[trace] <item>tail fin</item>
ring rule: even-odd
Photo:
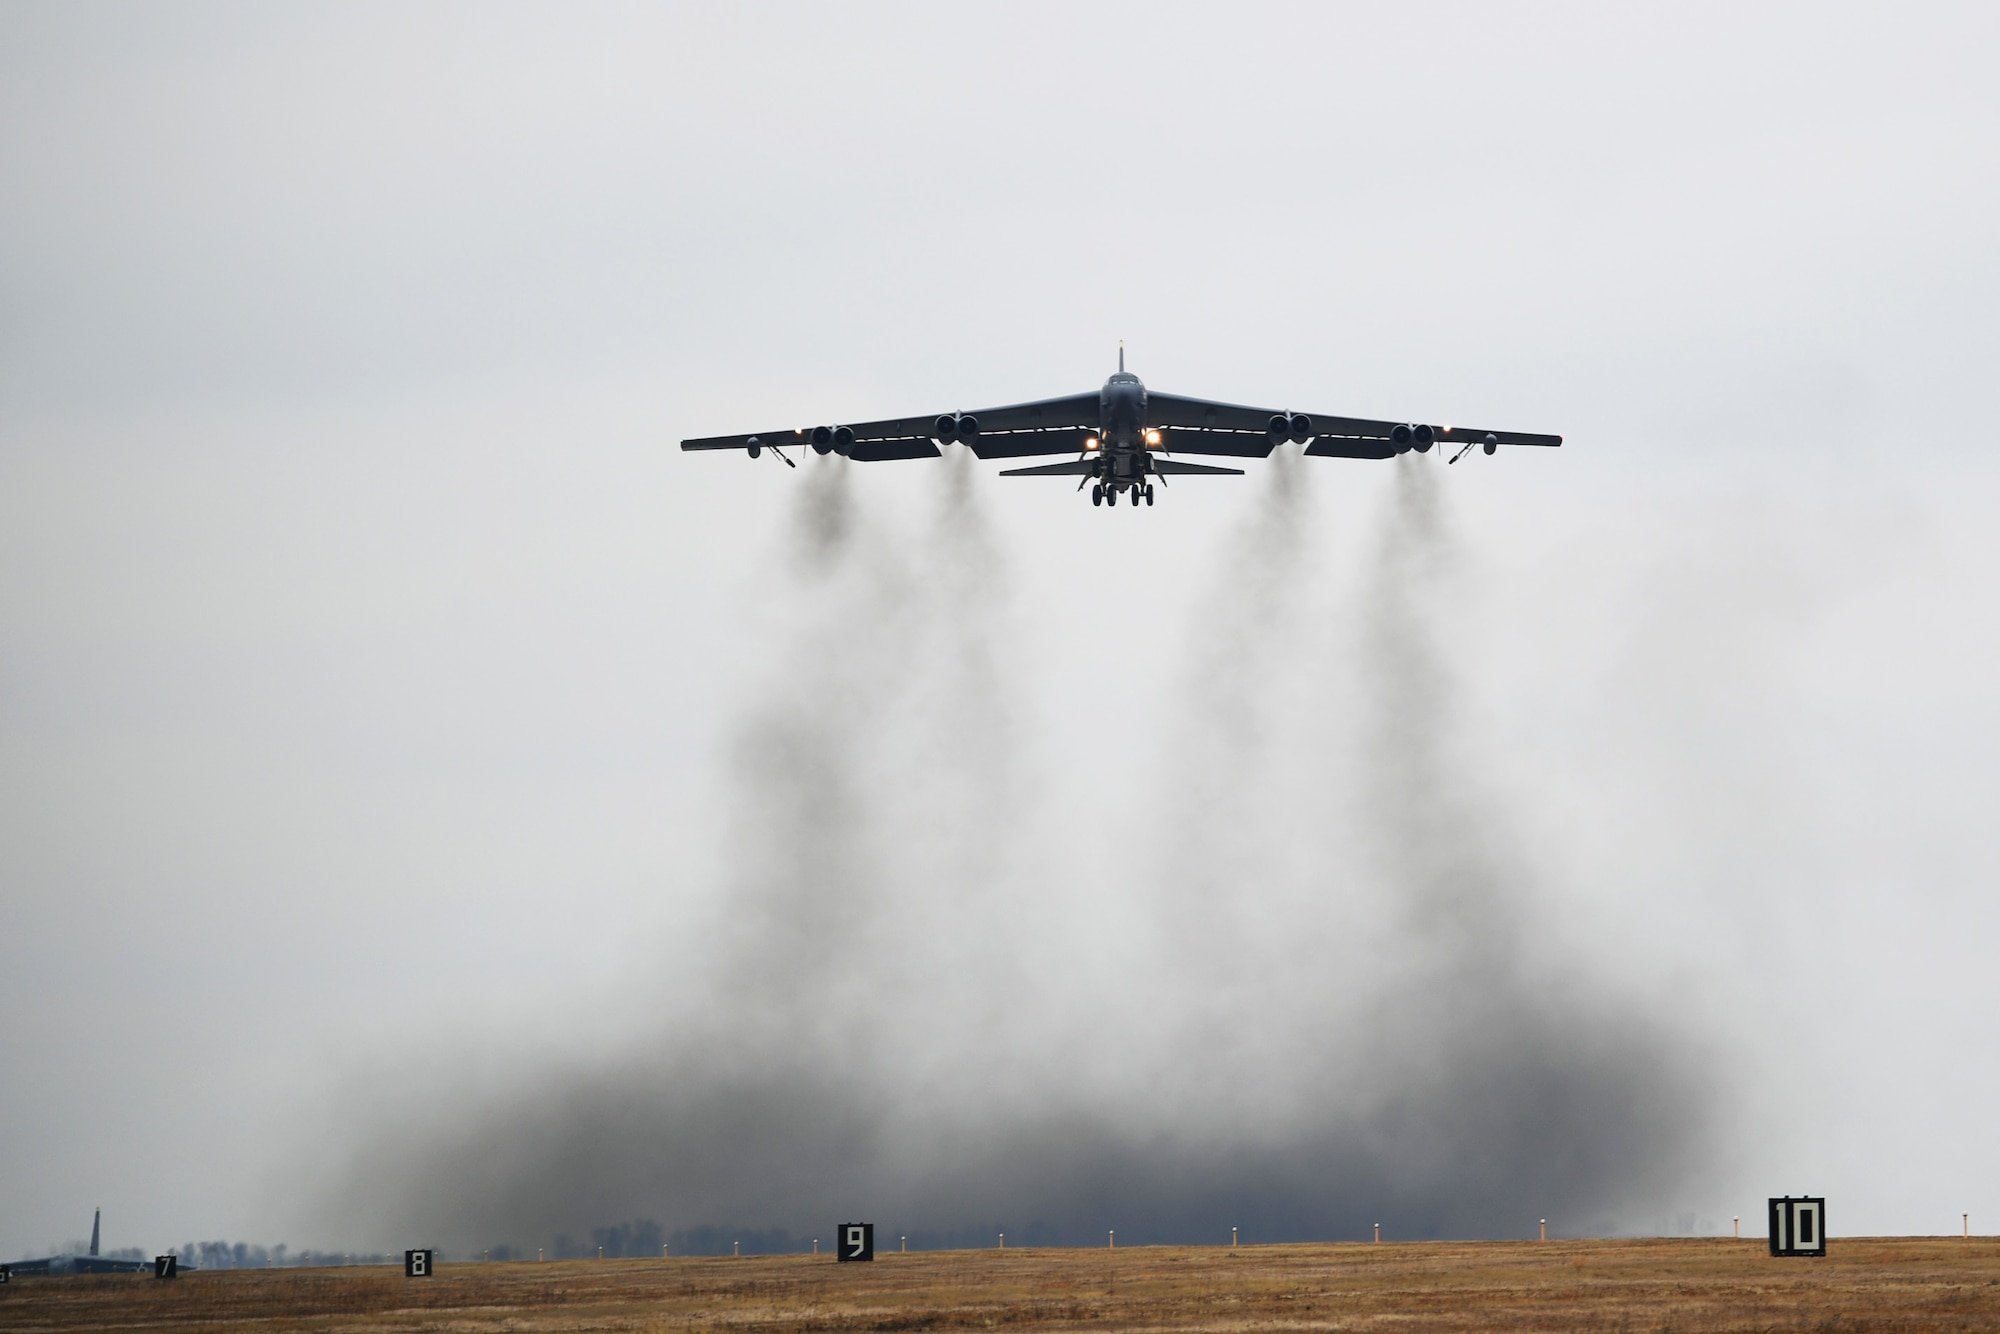
[[[99,1256],[99,1249],[101,1214],[101,1207],[94,1211],[93,1224],[89,1247],[89,1256],[94,1257]]]
[[[1119,372],[1123,373],[1125,369],[1124,360],[1124,355],[1125,345],[1123,340],[1119,340],[1118,368]]]

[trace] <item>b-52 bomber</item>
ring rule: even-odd
[[[1147,391],[1138,377],[1125,370],[1122,344],[1118,368],[1096,392],[974,411],[738,435],[682,440],[682,450],[743,450],[754,459],[766,448],[791,467],[798,465],[782,451],[791,445],[862,462],[942,457],[941,445],[958,441],[982,459],[1008,459],[1075,452],[1075,460],[1003,470],[1002,476],[1079,476],[1078,491],[1089,483],[1093,505],[1116,505],[1122,493],[1132,506],[1154,503],[1154,480],[1181,475],[1242,475],[1243,469],[1185,462],[1173,454],[1265,459],[1281,442],[1303,443],[1306,456],[1387,459],[1409,451],[1450,450],[1453,464],[1476,446],[1491,456],[1500,445],[1559,447],[1562,436],[1278,411]]]

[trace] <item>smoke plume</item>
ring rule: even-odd
[[[1038,766],[1009,680],[1007,570],[963,451],[950,451],[934,528],[914,544],[894,541],[849,492],[844,460],[810,460],[792,538],[784,624],[769,683],[734,732],[729,876],[660,1030],[614,1057],[551,1057],[502,1090],[462,1091],[436,1123],[387,1129],[360,1148],[328,1206],[342,1223],[469,1248],[536,1241],[638,1218],[723,1246],[732,1227],[805,1237],[857,1216],[919,1244],[1100,1243],[1108,1227],[1130,1242],[1335,1238],[1526,1235],[1545,1216],[1573,1231],[1629,1229],[1663,1217],[1705,1148],[1703,1051],[1582,964],[1542,946],[1535,885],[1456,725],[1449,635],[1457,596],[1451,539],[1434,466],[1404,458],[1368,567],[1345,593],[1311,577],[1312,498],[1290,450],[1275,457],[1263,498],[1229,549],[1193,637],[1178,726],[1156,736],[1163,802],[1110,812],[1136,848],[1124,897],[1082,882],[1043,852],[1059,810],[1028,798]]]

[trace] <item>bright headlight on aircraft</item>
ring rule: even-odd
[[[1161,436],[1159,430],[1148,430],[1145,437],[1147,445],[1156,446],[1160,443]]]
[[[1091,437],[1086,440],[1084,447],[1087,450],[1095,450],[1099,448],[1100,441],[1095,437]]]

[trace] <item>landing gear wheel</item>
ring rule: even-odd
[[[1145,503],[1149,506],[1154,505],[1154,487],[1148,483],[1144,490],[1144,495]]]
[[[1115,486],[1106,486],[1105,502],[1107,505],[1115,508],[1119,494]]]
[[[1104,499],[1104,489],[1102,484],[1093,484],[1091,493],[1093,506],[1098,506],[1102,504]]]

